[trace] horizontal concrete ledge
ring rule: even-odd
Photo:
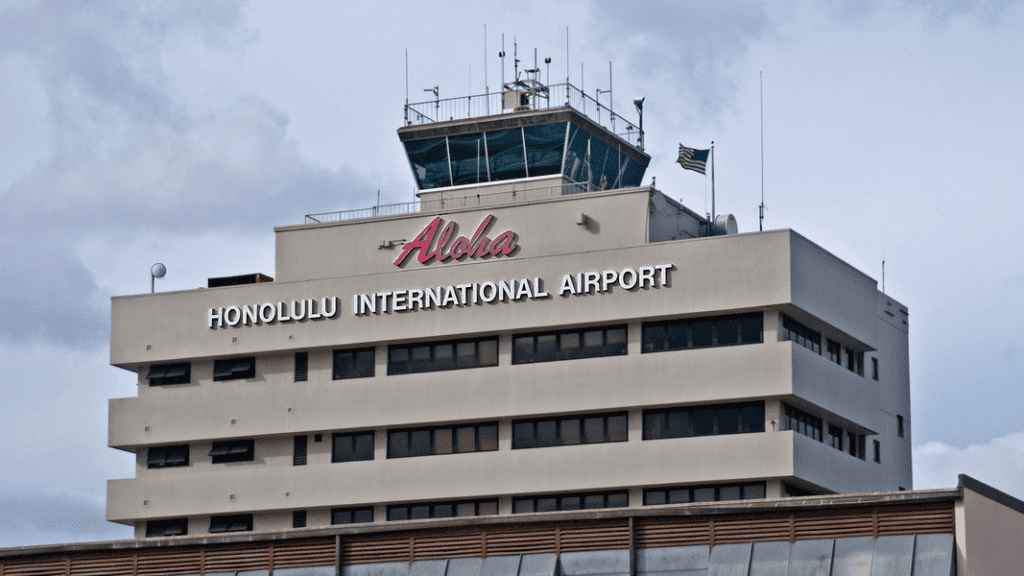
[[[880,505],[918,504],[960,501],[963,489],[959,488],[888,492],[870,492],[821,496],[796,497],[771,500],[696,503],[588,511],[557,512],[462,518],[402,521],[358,526],[334,526],[330,527],[216,536],[187,536],[139,540],[138,539],[0,548],[0,558],[26,555],[137,549],[170,548],[174,547],[255,542],[285,541],[298,539],[390,533],[416,530],[439,529],[449,530],[462,527],[625,519],[634,518],[694,516],[712,516],[857,507]]]

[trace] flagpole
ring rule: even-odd
[[[712,199],[712,220],[711,225],[714,226],[715,216],[715,196],[714,173],[714,154],[713,156],[714,148],[714,143],[715,142],[711,141],[711,150],[710,154],[711,166]]]

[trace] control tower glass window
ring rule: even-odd
[[[518,128],[487,132],[487,144],[490,172],[492,180],[507,180],[528,177],[526,169],[522,129]]]
[[[567,122],[559,122],[526,127],[523,128],[528,170],[531,177],[560,174],[566,131]]]
[[[405,142],[406,151],[419,185],[420,189],[428,189],[451,186],[451,174],[448,159],[447,142],[445,137]]]
[[[448,151],[451,162],[452,183],[457,186],[462,185],[489,182],[489,177],[486,142],[483,134],[477,133],[466,135],[448,137]]]

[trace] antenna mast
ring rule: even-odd
[[[485,99],[486,111],[488,115],[490,115],[489,98],[489,80],[487,74],[487,27],[485,23],[484,28],[484,66],[485,88]]]
[[[409,113],[408,115],[409,107],[409,83],[408,60],[408,48],[405,51],[405,70],[406,90],[405,111],[404,109],[405,120],[405,124],[409,126]]]
[[[759,206],[759,231],[763,231],[763,222],[765,206],[764,203],[764,166],[763,143],[763,72],[759,72],[760,88],[760,115],[761,157],[761,203]]]

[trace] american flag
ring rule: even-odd
[[[680,144],[678,161],[684,169],[695,171],[705,175],[706,167],[710,150],[699,150],[687,147]]]

